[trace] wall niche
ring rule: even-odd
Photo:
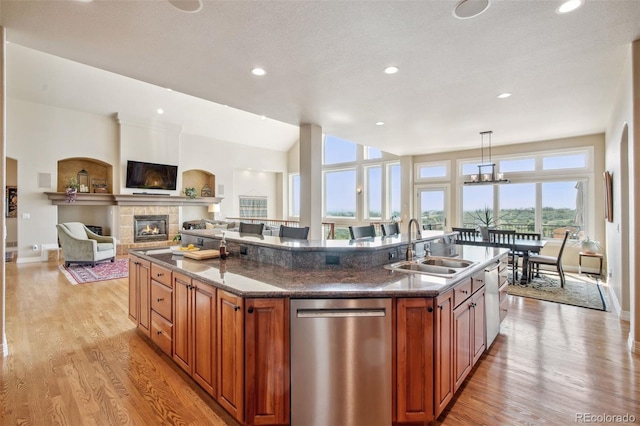
[[[89,189],[91,193],[104,193],[113,194],[113,167],[107,163],[96,159],[79,157],[64,159],[58,161],[57,179],[57,192],[64,192],[71,178],[77,178],[78,172],[85,170],[89,175],[90,187]]]
[[[183,187],[180,192],[184,194],[184,189],[192,187],[196,189],[198,199],[199,198],[203,197],[202,190],[208,188],[210,191],[210,195],[206,195],[204,196],[215,197],[215,175],[203,170],[193,169],[182,172],[182,183]]]

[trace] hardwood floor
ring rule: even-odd
[[[71,286],[55,265],[46,263],[27,264],[6,263],[6,331],[10,354],[3,359],[0,380],[0,425],[148,425],[163,424],[220,425],[235,424],[201,389],[165,356],[139,336],[127,316],[127,279]],[[574,424],[578,413],[618,415],[633,414],[640,423],[640,356],[629,353],[625,347],[629,327],[610,313],[515,297],[511,297],[509,314],[497,339],[438,422],[444,425],[479,424]]]

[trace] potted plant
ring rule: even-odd
[[[598,241],[592,240],[587,236],[587,237],[580,241],[580,245],[583,252],[592,254],[593,253],[599,253],[601,249],[600,243]]]
[[[66,185],[65,190],[66,202],[69,203],[76,201],[77,197],[77,193],[79,189],[79,185],[75,177],[71,177],[69,180],[68,184]]]
[[[195,188],[193,187],[188,187],[184,189],[184,191],[185,195],[190,198],[194,198],[197,196],[197,192]]]
[[[493,216],[491,210],[486,205],[483,209],[479,209],[475,211],[472,215],[476,220],[479,231],[482,238],[486,242],[489,238],[488,229],[497,226],[497,220]]]

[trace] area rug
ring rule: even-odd
[[[534,277],[530,283],[526,285],[518,284],[512,284],[508,286],[508,294],[522,297],[526,297],[558,303],[605,311],[607,310],[606,299],[600,284],[598,280],[591,279],[587,276],[571,276],[565,275],[566,279],[564,288],[560,287],[559,277],[541,274],[540,277]]]
[[[63,273],[72,285],[122,278],[128,277],[128,259],[116,259],[113,263],[108,261],[97,263],[95,267],[88,265],[71,264],[68,268],[63,264],[59,266],[60,271]]]

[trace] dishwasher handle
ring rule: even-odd
[[[382,308],[376,309],[370,309],[364,308],[366,309],[296,309],[296,316],[299,318],[337,318],[360,317],[386,317],[386,309]]]

